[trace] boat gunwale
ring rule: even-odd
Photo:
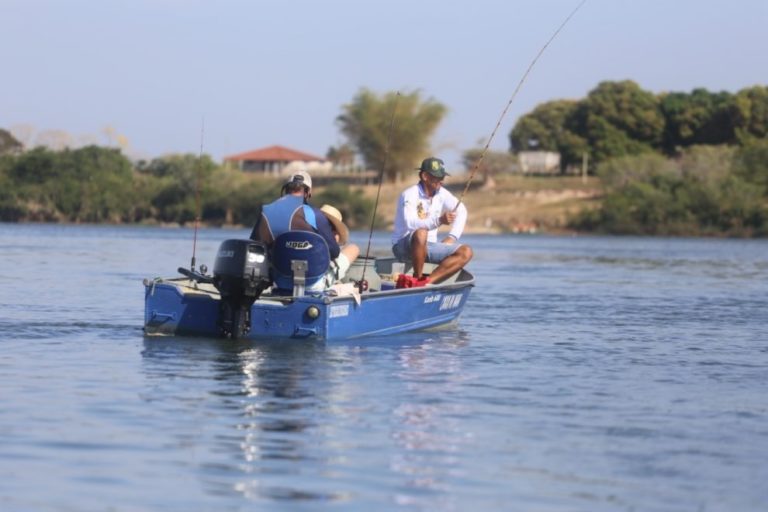
[[[475,277],[462,268],[460,275],[467,275],[468,279],[457,280],[449,283],[442,283],[420,287],[408,288],[395,288],[364,293],[360,294],[360,301],[372,300],[378,297],[387,297],[428,292],[440,292],[475,286]],[[157,278],[144,284],[148,289],[159,284],[167,284],[181,288],[182,295],[189,294],[209,296],[213,300],[220,300],[221,295],[217,289],[208,283],[200,283],[187,277],[176,277],[172,278]],[[291,304],[297,301],[310,302],[319,302],[325,304],[356,299],[353,295],[313,295],[309,294],[301,296],[283,296],[263,295],[258,298],[254,304],[260,304],[280,303],[284,305]],[[200,284],[208,285],[211,289],[199,289]],[[194,285],[183,283],[195,283]]]

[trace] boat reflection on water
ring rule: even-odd
[[[276,341],[261,343],[191,338],[145,338],[142,363],[149,384],[142,397],[168,416],[168,432],[176,441],[178,464],[191,467],[203,483],[207,493],[219,496],[240,496],[252,501],[296,500],[349,501],[373,491],[387,502],[411,502],[423,493],[443,492],[455,464],[452,454],[465,438],[455,419],[467,412],[450,400],[434,402],[435,386],[448,395],[461,383],[462,367],[459,355],[466,342],[465,334],[455,332],[417,333],[400,337],[395,345],[391,336],[366,341],[366,346]]]

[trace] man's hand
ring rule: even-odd
[[[443,213],[440,217],[440,223],[444,225],[448,225],[453,223],[452,222],[456,219],[457,215],[454,211],[450,211]]]

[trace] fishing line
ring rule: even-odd
[[[395,116],[401,93],[398,91],[393,105],[388,130],[383,163],[378,176],[378,185],[376,198],[372,215],[366,252],[363,264],[362,274],[359,286],[361,293],[363,285],[367,263],[370,255],[371,242],[376,216],[377,208],[379,203],[381,190],[383,181],[383,175],[388,163]]]
[[[201,214],[200,197],[200,177],[203,151],[204,131],[204,116],[201,123],[200,147],[197,165],[197,170],[195,178],[195,215],[194,228],[193,245],[190,269],[193,273],[195,272],[196,252],[196,245],[198,229]]]
[[[516,87],[506,106],[503,110],[480,156],[473,167],[464,189],[454,210],[455,211],[461,203],[470,186],[472,180],[480,166],[487,151],[508,110],[529,74],[541,56],[550,44],[576,13],[588,0],[582,0],[571,12],[554,32],[542,47],[529,65]]]

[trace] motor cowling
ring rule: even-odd
[[[271,285],[269,258],[269,251],[264,243],[251,240],[230,239],[222,242],[217,253],[213,270],[213,284],[219,291],[221,296],[220,305],[219,326],[222,335],[229,338],[241,338],[250,331],[250,308],[265,289]]]

